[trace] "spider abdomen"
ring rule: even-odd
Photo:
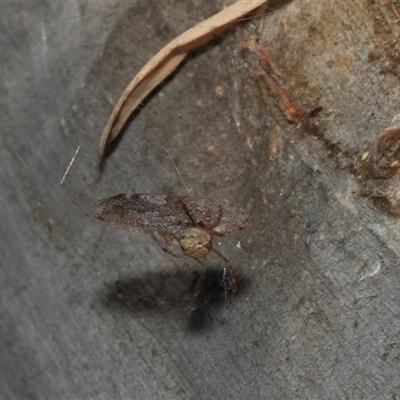
[[[209,253],[212,247],[212,237],[210,233],[204,229],[195,227],[193,228],[189,228],[184,231],[183,235],[180,239],[179,242],[182,249],[185,254],[196,259],[204,257]]]

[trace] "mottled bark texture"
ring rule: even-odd
[[[5,399],[328,399],[393,399],[399,397],[400,232],[397,212],[398,174],[391,174],[397,163],[396,135],[381,139],[400,110],[399,23],[390,1],[274,1],[264,15],[247,20],[191,55],[135,112],[101,164],[98,155],[98,140],[115,103],[130,80],[159,49],[187,29],[221,9],[228,1],[141,1],[124,2],[17,2],[3,4],[0,19],[0,125],[0,185],[0,266],[0,398]],[[238,286],[236,300],[224,308],[223,261],[210,256],[207,269],[189,257],[176,259],[164,253],[148,235],[116,229],[93,218],[97,201],[120,193],[159,193],[189,196],[164,149],[167,148],[192,196],[228,200],[251,214],[251,226],[213,243],[234,264]],[[384,148],[377,158],[379,177],[371,176],[370,154]],[[79,145],[81,147],[62,185],[61,180]]]

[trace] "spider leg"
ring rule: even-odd
[[[214,228],[218,226],[222,218],[223,213],[222,208],[223,207],[219,206],[219,210],[218,215],[215,221],[209,225],[205,226],[205,229],[209,231],[210,231]]]
[[[224,237],[231,233],[230,231],[222,233],[223,232],[214,231],[216,230],[211,230],[210,233],[212,236],[223,237]]]
[[[202,258],[195,258],[195,260],[199,262],[203,267],[206,267],[206,258],[204,257]]]
[[[155,235],[152,234],[153,239],[154,239],[164,252],[165,252],[176,258],[181,258],[186,255],[184,254],[186,253],[177,254],[173,252],[167,248],[163,247],[159,242],[155,236]],[[177,240],[177,238],[174,239]]]
[[[218,226],[222,218],[223,212],[222,208],[220,205],[219,208],[218,215],[215,221],[211,223],[200,223],[195,219],[194,214],[183,201],[180,201],[183,208],[193,223],[196,228],[201,227],[202,227],[208,231],[210,231],[217,226]]]
[[[210,250],[224,261],[227,267],[230,277],[230,283],[232,292],[232,296],[235,296],[237,289],[237,284],[233,268],[231,264],[228,259],[224,256],[217,250],[214,248],[213,248]]]
[[[195,221],[193,213],[181,199],[180,202],[184,210],[187,214],[191,220],[194,226],[197,227],[200,225]]]

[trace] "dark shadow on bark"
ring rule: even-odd
[[[236,276],[239,287],[239,293],[232,299],[229,289],[229,282],[223,280],[223,269],[214,269],[208,268],[203,271],[195,271],[189,267],[185,270],[180,269],[168,272],[149,272],[139,276],[119,280],[109,286],[107,291],[101,296],[103,304],[111,310],[126,311],[134,315],[157,315],[180,318],[183,316],[187,321],[187,328],[190,333],[200,333],[211,328],[212,324],[212,316],[230,306],[234,302],[238,302],[249,286],[248,280],[240,276]]]

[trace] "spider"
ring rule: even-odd
[[[213,236],[218,236],[223,237],[231,232],[228,232],[224,234],[215,230],[221,221],[223,213],[221,206],[218,207],[218,216],[212,223],[208,217],[206,222],[202,222],[196,221],[193,213],[184,202],[181,202],[183,208],[191,220],[194,226],[186,229],[180,237],[173,237],[179,244],[183,252],[182,254],[177,254],[166,248],[160,245],[162,250],[176,258],[181,258],[186,255],[198,261],[202,266],[206,267],[206,257],[211,251],[223,260],[227,266],[230,278],[230,284],[233,297],[237,291],[237,284],[232,264],[230,262],[226,257],[212,246]],[[154,239],[159,243],[154,235],[153,234]]]
[[[161,194],[121,194],[106,199],[100,200],[95,213],[96,218],[127,230],[151,234],[163,250],[174,257],[180,258],[186,255],[193,258],[205,266],[207,255],[212,252],[222,259],[226,265],[230,276],[229,282],[233,297],[238,289],[232,265],[227,258],[212,246],[213,236],[223,237],[249,226],[249,216],[238,208],[225,201],[190,196],[185,197]],[[163,237],[167,245],[172,245],[175,240],[180,245],[182,253],[176,254],[159,243],[156,236]]]

